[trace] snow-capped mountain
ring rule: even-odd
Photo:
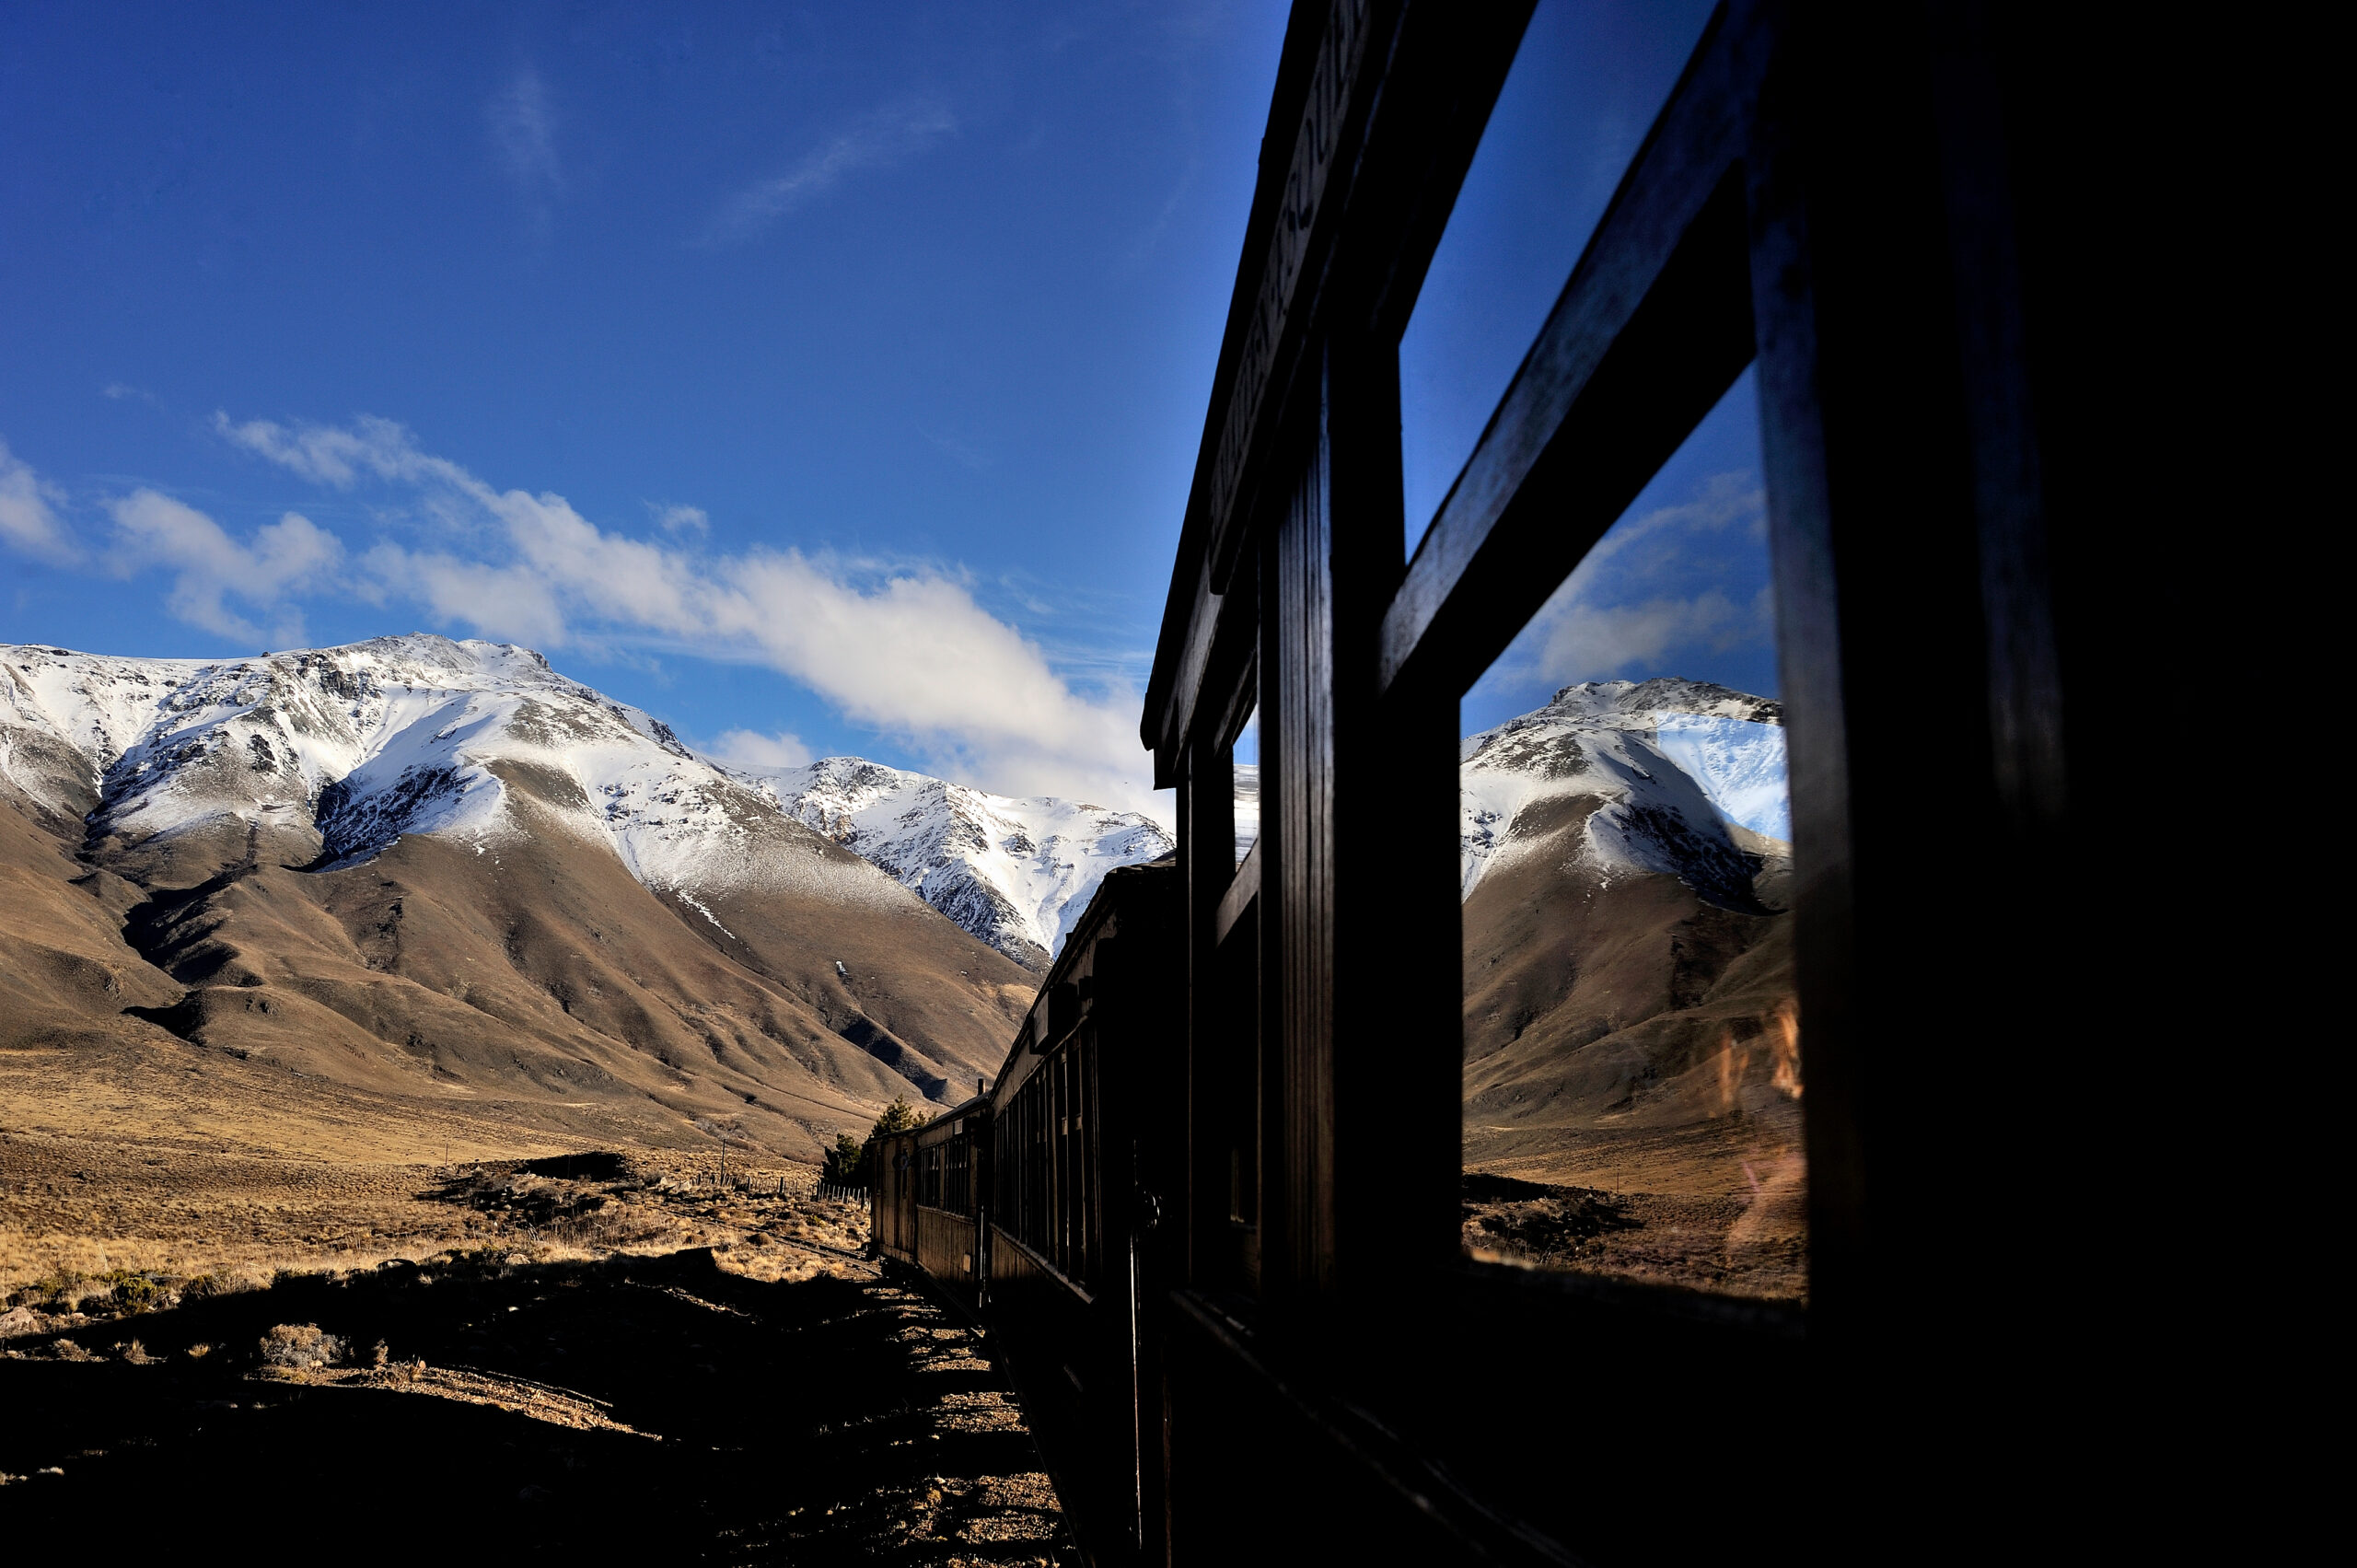
[[[737,772],[774,797],[782,810],[877,865],[960,925],[1032,970],[1044,969],[1110,868],[1155,859],[1176,847],[1171,837],[1149,818],[1052,797],[1010,798],[850,757],[833,757],[801,768]]]
[[[1631,1252],[1637,1276],[1740,1294],[1791,1295],[1805,1287],[1802,1022],[1795,991],[1784,732],[1776,703],[1702,682],[1666,679],[1569,685],[1544,707],[1462,742],[1463,1168],[1611,1192],[1653,1251]]]
[[[1486,877],[1540,846],[1560,854],[1550,832],[1575,802],[1586,810],[1575,859],[1608,884],[1616,874],[1652,872],[1673,875],[1710,900],[1731,908],[1755,908],[1755,879],[1765,866],[1788,858],[1790,830],[1781,709],[1776,703],[1704,682],[1667,679],[1579,683],[1562,689],[1545,707],[1464,739],[1460,755],[1462,895],[1469,898]]]
[[[1108,868],[1160,855],[1171,842],[1148,819],[1051,799],[1016,801],[847,757],[772,775],[733,772],[691,750],[659,720],[554,672],[539,653],[511,645],[417,634],[234,661],[118,658],[39,646],[0,647],[0,770],[52,811],[94,787],[100,802],[86,825],[91,838],[162,861],[180,840],[240,835],[282,864],[354,865],[411,833],[457,839],[482,853],[525,829],[514,807],[514,769],[531,770],[534,796],[565,831],[610,848],[638,881],[701,909],[700,896],[783,884],[869,904],[893,890],[807,851],[784,826],[805,824],[858,854],[982,940],[1035,969],[1042,966]]]
[[[440,1114],[461,1101],[535,1137],[701,1140],[717,1127],[792,1157],[811,1159],[900,1094],[952,1104],[999,1063],[1038,981],[858,854],[782,810],[773,794],[696,754],[652,717],[557,674],[528,649],[420,635],[231,661],[126,659],[0,645],[0,1043],[151,1051],[164,1039],[290,1072],[280,1089],[299,1098],[325,1083]]]

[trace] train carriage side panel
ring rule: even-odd
[[[878,1254],[905,1262],[915,1263],[916,1224],[914,1204],[915,1144],[912,1132],[895,1132],[877,1138],[871,1157],[874,1167],[871,1178],[872,1232]]]
[[[979,1096],[940,1116],[913,1134],[915,1183],[913,1261],[971,1311],[980,1309],[982,1297],[981,1216],[986,1206],[981,1179],[987,1172],[991,1103]]]
[[[1138,1162],[1141,1131],[1166,1113],[1165,1083],[1180,1044],[1169,1003],[1178,951],[1176,865],[1163,863],[1111,872],[1072,934],[1027,1018],[993,1095],[995,1177],[989,1221],[991,1321],[1085,1552],[1096,1563],[1135,1562],[1144,1523],[1160,1517],[1161,1376],[1146,1316],[1162,1191]]]

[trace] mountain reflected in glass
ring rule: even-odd
[[[1570,685],[1544,708],[1466,739],[1461,766],[1465,1009],[1466,1246],[1479,1258],[1620,1272],[1759,1295],[1794,1297],[1805,1291],[1805,1242],[1797,1027],[1785,893],[1791,877],[1781,714],[1775,703],[1703,682],[1661,679]]]
[[[1776,1300],[1805,1297],[1807,1271],[1802,1074],[1791,935],[1792,833],[1782,712],[1773,694],[1773,607],[1756,458],[1756,401],[1747,374],[1467,696],[1460,762],[1460,890],[1464,937],[1463,1237],[1470,1256],[1519,1265],[1600,1272]]]

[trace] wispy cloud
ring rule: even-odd
[[[1201,157],[1190,157],[1155,218],[1148,224],[1130,249],[1126,261],[1134,267],[1153,254],[1198,179],[1202,167]]]
[[[709,534],[710,520],[703,509],[691,505],[648,503],[648,508],[657,525],[668,532],[676,534],[693,534],[700,537]]]
[[[246,543],[236,540],[210,517],[157,491],[143,488],[108,504],[119,535],[112,564],[123,576],[157,567],[175,573],[175,581],[166,602],[174,615],[192,625],[250,643],[300,644],[303,617],[287,600],[297,592],[319,584],[343,560],[341,541],[297,513],[288,512],[278,522],[259,527]],[[227,607],[233,597],[269,620],[268,632]]]
[[[562,178],[555,145],[555,121],[547,87],[536,69],[528,67],[493,97],[485,110],[495,150],[510,178],[526,190],[549,190],[560,185]]]
[[[1752,475],[1731,473],[1712,477],[1691,501],[1626,518],[1597,542],[1480,682],[1484,687],[1561,686],[1573,681],[1668,673],[1678,659],[1773,640],[1773,602],[1769,587],[1730,597],[1724,569],[1733,556],[1756,556],[1764,569],[1765,495]]]
[[[80,555],[54,509],[65,500],[63,490],[40,477],[29,466],[12,455],[5,441],[0,441],[0,542],[17,553],[50,563],[66,565]]]
[[[799,205],[828,192],[851,174],[896,163],[921,152],[956,129],[955,118],[940,104],[901,103],[873,111],[810,150],[778,175],[754,182],[728,198],[700,238],[702,245],[715,246],[749,239]]]
[[[987,449],[976,442],[944,434],[918,425],[917,432],[924,440],[962,467],[972,471],[981,471],[993,466],[993,459]]]
[[[555,200],[564,184],[556,142],[557,121],[548,87],[536,68],[527,67],[491,98],[484,110],[493,154],[521,197],[524,223],[533,241],[546,241],[553,226]]]
[[[714,755],[732,766],[757,772],[799,768],[813,761],[813,750],[796,736],[784,731],[767,735],[739,728],[725,732],[711,749]]]
[[[158,399],[149,390],[119,382],[110,384],[101,389],[100,395],[111,401],[142,401],[152,406],[161,407]]]
[[[1053,667],[1042,647],[981,607],[965,579],[941,568],[883,565],[793,550],[711,554],[674,533],[668,541],[631,537],[593,525],[556,494],[495,489],[458,464],[419,450],[408,430],[379,418],[332,428],[229,420],[215,421],[225,439],[315,482],[343,490],[370,478],[412,489],[430,537],[376,545],[360,562],[374,591],[419,603],[442,621],[551,648],[626,642],[766,665],[807,686],[853,722],[905,738],[935,765],[1004,794],[1066,794],[1131,808],[1154,808],[1144,756],[1135,738],[1135,689],[1105,685],[1084,695]]]

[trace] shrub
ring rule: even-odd
[[[265,1364],[289,1369],[305,1369],[334,1365],[345,1349],[343,1340],[322,1331],[316,1324],[296,1325],[280,1324],[270,1329],[261,1342],[261,1355]]]
[[[43,1277],[20,1287],[9,1295],[9,1304],[41,1307],[53,1312],[69,1311],[75,1299],[71,1293],[79,1282],[80,1276],[69,1271]]]
[[[114,1305],[126,1314],[138,1314],[170,1306],[170,1289],[162,1276],[117,1269],[102,1278],[111,1288],[111,1298]]]

